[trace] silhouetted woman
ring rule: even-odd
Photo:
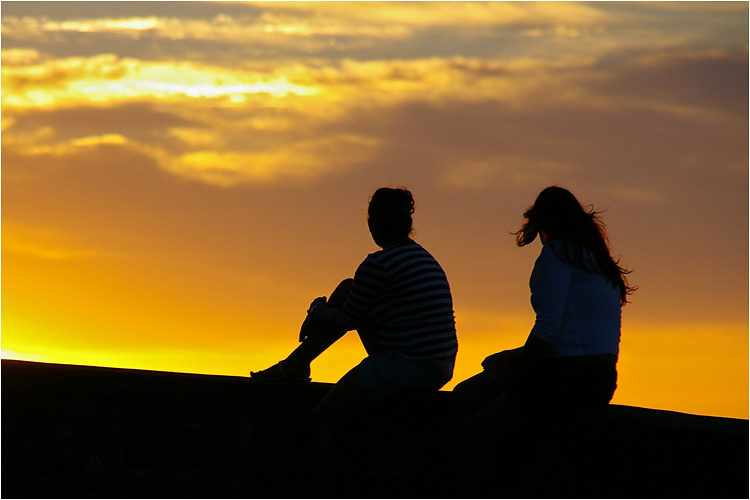
[[[300,345],[285,359],[268,369],[250,375],[255,380],[309,380],[311,362],[346,332],[357,329],[368,356],[340,380],[311,414],[310,419],[320,434],[321,444],[332,443],[325,434],[331,432],[353,415],[366,409],[374,403],[408,391],[438,390],[451,379],[457,351],[457,341],[451,291],[444,271],[432,255],[412,239],[412,216],[415,204],[411,193],[405,189],[380,188],[372,196],[368,206],[368,224],[373,240],[382,250],[368,255],[355,272],[354,278],[344,280],[328,298],[322,297],[313,300],[300,333]]]
[[[573,408],[606,406],[611,399],[616,387],[622,307],[634,289],[627,284],[627,271],[611,255],[604,226],[594,209],[586,211],[571,192],[554,186],[542,190],[534,204],[524,214],[525,222],[516,234],[518,247],[528,245],[539,236],[543,246],[530,277],[531,302],[536,315],[535,323],[524,345],[519,348],[491,355],[482,362],[483,372],[457,385],[453,390],[456,407],[466,420],[469,473],[478,474],[490,458],[491,437],[503,439],[519,429],[514,426],[532,422],[544,422]]]

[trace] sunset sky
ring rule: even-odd
[[[478,372],[484,356],[522,344],[534,322],[527,282],[540,245],[518,248],[512,235],[541,188],[554,184],[569,188],[583,203],[604,210],[614,254],[632,271],[631,282],[640,288],[623,311],[619,386],[613,403],[748,419],[748,2],[587,3],[350,2],[1,2],[2,16],[2,357],[53,362],[243,376],[281,360],[294,346],[310,300],[328,293],[376,248],[364,222],[369,195],[380,186],[407,186],[416,197],[415,237],[445,267],[453,292],[460,347],[453,385]],[[313,364],[313,379],[333,383],[365,355],[353,332]]]

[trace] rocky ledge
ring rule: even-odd
[[[364,498],[466,498],[458,473],[461,444],[450,406],[449,391],[392,402],[358,424],[351,436],[347,471],[331,471],[331,480],[311,476],[310,457],[301,434],[304,416],[331,387],[327,384],[278,385],[257,383],[242,377],[212,376],[37,363],[2,360],[2,498],[302,498],[331,497]],[[517,465],[498,473],[497,488],[490,496],[512,498],[748,498],[748,421],[613,405],[603,411],[582,415],[520,455]],[[531,472],[541,466],[545,472],[541,477]]]

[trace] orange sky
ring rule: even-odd
[[[312,298],[326,294],[375,247],[364,224],[368,197],[378,186],[408,186],[417,198],[416,237],[444,266],[453,289],[460,349],[453,385],[477,372],[485,355],[522,344],[533,322],[527,280],[540,247],[517,248],[509,233],[519,228],[522,213],[542,188],[556,183],[572,190],[582,202],[604,210],[613,246],[640,289],[624,309],[619,384],[614,403],[748,419],[748,6],[747,2],[589,3],[473,2],[401,3],[2,2],[2,356],[53,362],[237,375],[273,364],[295,346],[299,325]],[[352,334],[313,364],[313,379],[334,382],[365,354]]]

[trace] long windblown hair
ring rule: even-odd
[[[600,212],[595,211],[592,206],[586,211],[571,192],[561,187],[553,186],[545,189],[539,194],[535,202],[524,214],[524,222],[520,230],[514,233],[518,246],[524,246],[533,242],[542,231],[549,240],[557,240],[562,244],[559,252],[555,246],[550,247],[560,259],[584,270],[602,272],[609,282],[618,287],[620,294],[620,305],[628,303],[627,297],[637,289],[629,285],[627,276],[631,271],[620,265],[620,260],[612,257],[605,226],[599,216]]]

